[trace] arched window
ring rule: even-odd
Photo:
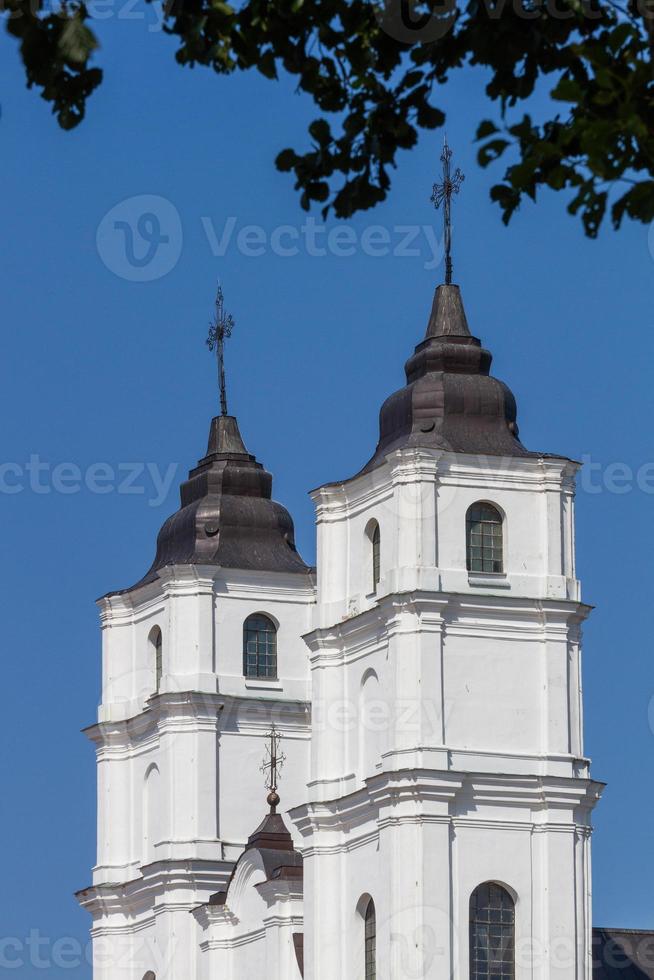
[[[481,502],[472,505],[467,512],[466,524],[467,542],[467,567],[469,571],[488,573],[502,573],[504,569],[503,554],[503,520],[499,510],[490,504]]]
[[[251,678],[277,678],[277,657],[276,626],[268,617],[262,614],[254,614],[247,618],[244,624],[243,654],[244,662],[244,676]]]
[[[470,980],[514,980],[515,970],[515,908],[513,899],[507,890],[500,885],[493,882],[487,882],[477,887],[470,898]]]
[[[375,980],[376,976],[376,915],[374,901],[370,899],[365,912],[365,980]]]
[[[158,626],[154,626],[150,632],[149,637],[150,651],[155,673],[155,691],[159,693],[163,672],[163,643],[161,630]]]
[[[376,592],[381,576],[381,538],[379,525],[376,520],[371,520],[366,529],[366,532],[370,542],[371,564],[372,592]]]
[[[143,980],[156,980],[156,976],[154,972],[153,971],[149,971],[144,975]]]

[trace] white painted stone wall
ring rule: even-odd
[[[556,458],[498,459],[407,449],[389,454],[386,464],[369,474],[315,491],[318,520],[318,627],[307,639],[311,652],[313,711],[312,754],[308,801],[291,814],[305,839],[305,979],[330,980],[334,975],[363,980],[363,911],[371,895],[377,910],[378,977],[401,980],[419,976],[437,980],[468,976],[468,909],[471,892],[486,880],[503,883],[516,902],[517,976],[589,980],[590,922],[590,813],[600,791],[583,756],[580,650],[581,625],[589,610],[581,602],[574,564],[574,462]],[[481,574],[466,571],[466,511],[476,501],[492,502],[504,516],[505,573]],[[370,521],[381,529],[381,581],[373,591]]]
[[[195,911],[195,917],[203,931],[200,943],[201,954],[197,980],[211,980],[228,977],[232,980],[255,980],[266,977],[284,978],[284,980],[302,980],[292,936],[303,929],[302,883],[297,881],[268,881],[259,851],[248,851],[238,865],[229,892],[229,906],[204,906]]]
[[[165,569],[156,583],[101,601],[103,633],[103,691],[98,723],[87,731],[96,746],[98,762],[98,857],[92,884],[79,898],[92,914],[96,980],[114,980],[118,973],[127,980],[140,980],[149,969],[157,976],[185,980],[195,974],[202,931],[190,912],[224,886],[248,836],[260,821],[265,802],[261,765],[266,734],[274,723],[283,735],[287,764],[284,783],[284,804],[293,806],[304,800],[309,753],[310,713],[307,655],[302,636],[311,626],[315,592],[307,576],[276,573],[229,572],[211,567],[182,566]],[[278,679],[243,678],[243,621],[253,612],[263,612],[277,624]],[[157,694],[152,628],[160,627],[163,639],[163,673]]]
[[[483,881],[501,882],[516,900],[516,980],[590,980],[590,814],[600,792],[584,756],[581,674],[581,628],[589,610],[581,601],[574,563],[574,485],[577,464],[551,456],[507,460],[407,449],[389,454],[385,464],[369,474],[316,490],[318,541],[317,595],[303,576],[231,572],[186,566],[165,569],[157,583],[103,601],[103,694],[98,723],[88,731],[97,748],[99,792],[98,861],[92,886],[79,897],[94,915],[95,980],[140,980],[151,969],[159,980],[250,980],[265,971],[270,980],[298,980],[291,934],[305,928],[305,980],[364,980],[363,912],[371,896],[377,909],[377,977],[384,980],[468,978],[468,911],[471,892]],[[230,907],[205,905],[212,893],[223,889],[247,837],[261,821],[264,804],[260,771],[264,735],[273,722],[282,731],[287,762],[281,787],[283,811],[291,808],[292,832],[305,857],[305,885],[267,881],[252,852],[243,858]],[[480,575],[466,571],[466,511],[476,501],[492,502],[504,516],[505,573]],[[242,668],[242,622],[253,612],[266,612],[278,625],[279,681],[246,681]],[[163,674],[157,695],[151,638],[154,625],[163,633]],[[381,530],[381,580],[373,584],[371,521]]]

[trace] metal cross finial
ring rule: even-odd
[[[266,748],[266,755],[260,771],[265,775],[265,784],[269,792],[267,800],[273,814],[275,813],[280,800],[277,790],[279,777],[287,758],[280,750],[281,737],[274,725],[266,737],[270,741]]]
[[[226,314],[224,307],[224,298],[222,287],[218,285],[215,307],[215,316],[209,327],[209,332],[206,343],[211,351],[216,351],[218,370],[218,376],[220,395],[221,414],[225,417],[228,413],[227,404],[224,356],[224,341],[231,336],[235,323],[231,314]]]
[[[453,194],[458,194],[462,183],[465,178],[460,168],[456,168],[454,174],[451,173],[451,164],[452,152],[445,137],[441,159],[443,166],[443,183],[434,183],[431,201],[437,209],[443,204],[444,212],[444,240],[446,275],[445,281],[448,286],[452,283],[451,232],[451,201]]]

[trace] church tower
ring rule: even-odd
[[[317,570],[308,568],[295,549],[292,517],[272,499],[272,478],[246,449],[235,418],[227,414],[221,346],[230,321],[220,317],[212,339],[218,349],[222,413],[212,420],[207,451],[181,488],[181,505],[160,530],[154,564],[135,587],[102,598],[103,682],[98,722],[88,730],[98,761],[98,856],[91,886],[78,895],[93,916],[94,980],[280,980],[591,980],[591,812],[600,794],[583,747],[581,629],[587,615],[575,569],[574,502],[577,462],[529,449],[519,439],[515,399],[505,384],[490,375],[492,356],[469,328],[459,287],[452,284],[446,211],[446,283],[436,289],[425,335],[406,364],[406,384],[381,407],[379,440],[373,456],[354,477],[314,490],[317,519]],[[263,812],[260,765],[268,745],[268,813]],[[443,199],[447,207],[455,183],[446,148]],[[276,791],[282,754],[286,759],[280,795]]]
[[[388,398],[380,412],[380,440],[372,458],[355,477],[315,490],[318,535],[316,627],[306,638],[310,653],[313,720],[307,802],[292,811],[304,856],[304,980],[423,980],[591,980],[590,813],[601,789],[591,778],[583,747],[579,635],[589,609],[581,601],[574,556],[574,499],[577,464],[568,458],[528,451],[519,440],[514,397],[504,383],[490,376],[491,355],[470,332],[458,285],[446,284],[437,288],[425,336],[406,365],[407,385]]]
[[[309,676],[303,635],[311,628],[315,577],[295,549],[293,523],[287,511],[271,499],[272,477],[245,448],[235,418],[223,413],[212,420],[207,451],[181,488],[181,508],[162,525],[153,566],[137,585],[100,600],[103,640],[102,698],[97,723],[87,731],[98,752],[98,853],[92,886],[79,893],[79,900],[93,915],[94,980],[186,980],[198,976],[200,930],[192,912],[224,887],[251,831],[261,796],[259,769],[268,731],[276,726],[284,735],[288,763],[285,794],[290,803],[304,801],[310,736]]]

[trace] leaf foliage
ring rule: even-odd
[[[607,212],[616,229],[626,217],[642,221],[654,221],[654,0],[627,0],[623,9],[612,0],[444,0],[413,0],[412,14],[440,28],[411,44],[389,32],[389,6],[396,0],[337,0],[246,0],[238,6],[223,0],[174,0],[166,9],[164,30],[177,38],[176,61],[183,66],[205,65],[221,75],[254,68],[271,81],[286,73],[296,77],[298,90],[309,94],[319,114],[309,126],[305,147],[281,149],[275,163],[281,171],[292,173],[305,210],[317,203],[341,219],[376,205],[387,197],[398,152],[414,147],[422,130],[435,130],[446,121],[436,95],[454,71],[468,65],[486,68],[486,94],[495,108],[495,118],[481,120],[477,128],[478,160],[482,168],[506,160],[502,178],[490,190],[507,224],[525,196],[535,201],[541,188],[567,192],[569,213],[580,217],[587,236],[596,236]],[[102,80],[101,69],[91,66],[99,45],[84,3],[66,4],[58,11],[47,13],[31,0],[6,0],[7,29],[18,42],[29,86],[38,88],[62,127],[70,130],[83,120],[88,100]],[[535,122],[522,106],[544,82],[551,94],[551,118]]]

